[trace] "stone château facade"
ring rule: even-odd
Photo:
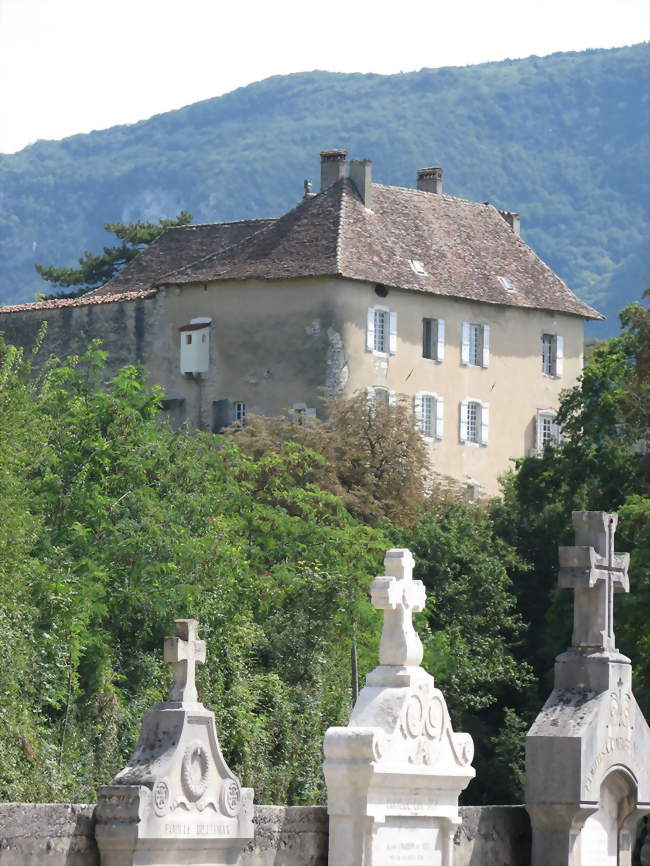
[[[344,150],[321,153],[321,193],[306,192],[300,204],[280,218],[171,228],[105,285],[80,298],[0,307],[0,329],[11,343],[30,346],[43,320],[49,322],[45,351],[60,354],[82,351],[93,337],[103,339],[112,369],[135,360],[148,366],[151,380],[163,385],[174,424],[186,420],[214,432],[251,414],[322,414],[320,396],[367,389],[372,399],[390,401],[399,393],[412,399],[417,422],[430,447],[433,469],[454,478],[476,493],[496,493],[498,476],[513,459],[540,448],[558,434],[553,420],[561,389],[574,385],[582,367],[583,321],[602,317],[578,299],[519,237],[519,215],[443,194],[441,168],[423,169],[417,174],[417,190],[372,183],[370,160],[347,162]]]

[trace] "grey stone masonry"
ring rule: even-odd
[[[650,730],[633,696],[631,661],[616,649],[613,626],[613,593],[630,590],[627,574],[628,556],[613,551],[617,515],[600,512],[574,512],[573,519],[577,546],[560,549],[559,586],[575,589],[573,647],[556,658],[554,690],[529,731],[526,743],[526,803],[532,826],[532,866],[631,866],[637,825],[641,817],[650,811]]]
[[[99,853],[94,836],[94,805],[0,803],[0,866],[99,866]],[[294,807],[255,805],[254,810],[255,838],[248,843],[241,854],[237,866],[328,866],[328,819],[325,807]],[[461,823],[457,828],[453,841],[453,866],[530,866],[530,828],[527,814],[523,807],[488,806],[484,807],[460,807]]]

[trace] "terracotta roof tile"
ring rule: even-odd
[[[224,250],[272,223],[272,218],[222,223],[190,225],[168,228],[151,244],[140,252],[131,262],[104,285],[92,291],[93,296],[150,288],[154,281],[162,274],[200,259],[208,254]]]
[[[309,276],[337,276],[379,283],[410,290],[505,305],[566,312],[587,318],[602,318],[598,312],[578,299],[571,291],[512,230],[494,207],[440,194],[376,184],[372,184],[372,210],[365,207],[353,183],[346,178],[315,197],[303,200],[295,209],[237,245],[167,274],[157,280],[159,285],[253,278],[262,279],[297,278]],[[424,273],[417,273],[412,262],[421,263]]]
[[[122,292],[110,295],[100,296],[88,293],[80,297],[71,299],[56,299],[32,302],[19,305],[10,305],[0,306],[0,313],[10,313],[23,311],[59,309],[69,307],[79,307],[109,303],[133,301],[154,296],[157,291],[152,288],[139,291]]]

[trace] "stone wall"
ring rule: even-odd
[[[2,803],[0,807],[0,866],[99,866],[99,857],[94,838],[93,805]],[[256,838],[241,856],[240,866],[277,866],[279,852],[282,866],[327,866],[328,821],[325,807],[288,807],[260,805],[255,807]],[[461,807],[462,823],[454,838],[454,866],[530,866],[530,827],[524,807]]]

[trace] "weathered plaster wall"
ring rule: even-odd
[[[344,336],[350,371],[348,390],[369,386],[384,386],[398,393],[434,392],[444,399],[444,437],[431,445],[433,464],[439,470],[457,479],[475,478],[487,493],[498,492],[497,475],[509,467],[511,458],[525,456],[535,443],[535,425],[537,409],[557,408],[560,390],[574,386],[582,369],[583,347],[583,321],[573,316],[462,300],[392,289],[384,299],[376,296],[373,284],[356,283],[356,292],[348,291],[341,299],[340,317],[346,322]],[[395,355],[380,356],[366,350],[366,316],[368,308],[379,304],[397,313],[397,350]],[[460,400],[474,398],[490,405],[489,443],[486,447],[459,443]],[[488,368],[461,364],[461,330],[463,321],[490,325],[490,358]],[[564,336],[564,372],[559,379],[541,373],[541,337],[544,332]],[[445,356],[442,362],[422,358],[422,321],[425,317],[445,320]]]
[[[176,425],[186,419],[205,429],[213,428],[213,404],[219,400],[242,401],[248,413],[274,415],[299,403],[321,410],[321,397],[325,391],[349,393],[370,386],[382,386],[411,397],[418,391],[434,392],[444,399],[444,436],[430,445],[434,468],[463,482],[475,478],[485,493],[497,493],[497,476],[535,445],[536,410],[557,407],[561,389],[573,386],[582,368],[583,321],[577,317],[392,289],[384,299],[376,296],[374,284],[338,279],[317,278],[309,280],[225,282],[165,289],[149,299],[0,314],[0,329],[11,343],[31,346],[42,320],[49,322],[44,354],[81,353],[93,337],[101,337],[109,354],[110,370],[138,360],[149,367],[151,381],[162,384],[169,398],[175,399],[170,416]],[[197,379],[180,373],[180,327],[197,317],[210,317],[210,370]],[[366,350],[367,309],[378,303],[397,313],[397,354],[379,356]],[[460,400],[474,398],[490,405],[489,443],[485,446],[459,443]],[[490,325],[490,359],[488,368],[461,365],[461,329],[463,320]],[[422,358],[422,317],[445,319],[445,358],[441,363]],[[541,336],[544,332],[564,336],[564,374],[558,379],[541,373]]]
[[[160,322],[160,298],[154,297],[132,301],[71,306],[54,309],[30,309],[7,313],[0,312],[0,330],[8,343],[25,347],[28,352],[34,345],[42,323],[47,323],[47,332],[39,357],[44,360],[50,355],[60,356],[83,353],[93,339],[100,338],[108,355],[109,373],[124,365],[137,362],[148,363],[159,340]]]
[[[93,835],[93,805],[2,803],[0,807],[0,866],[99,866],[99,858]],[[255,807],[256,838],[241,855],[239,866],[327,866],[328,822],[325,807],[288,807],[259,805]],[[465,807],[461,810],[462,822],[454,841],[454,866],[528,866],[530,846],[528,817],[523,807]]]

